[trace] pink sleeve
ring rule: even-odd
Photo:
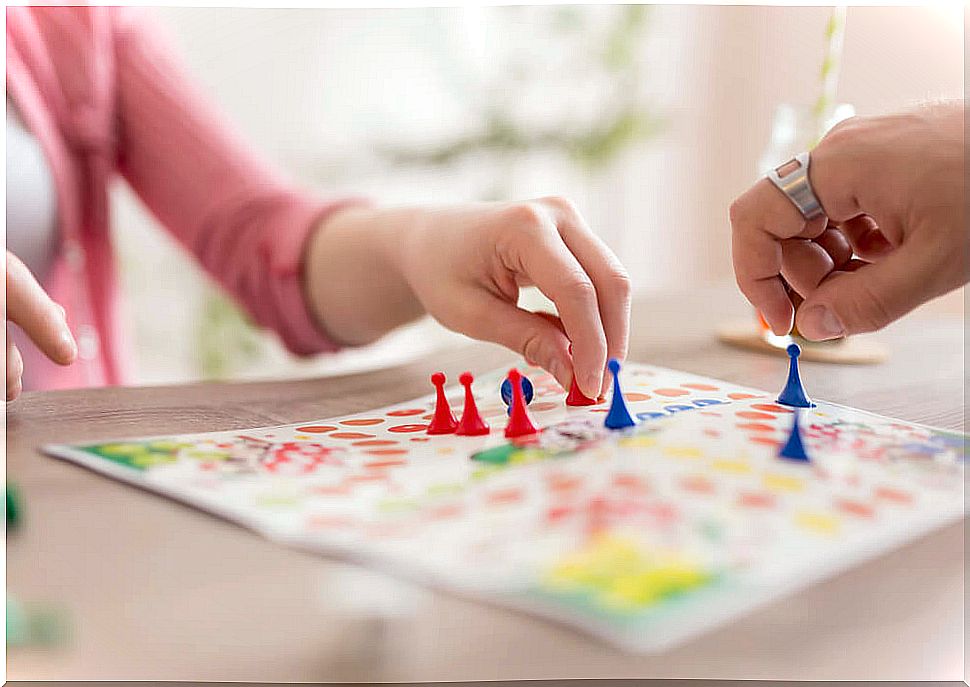
[[[198,92],[165,43],[139,16],[139,10],[119,8],[115,17],[115,55],[119,129],[119,168],[144,203],[217,280],[246,308],[258,324],[275,330],[290,350],[301,355],[337,349],[315,321],[303,291],[303,254],[310,232],[332,212],[360,199],[319,200],[292,187],[278,172],[256,157]]]

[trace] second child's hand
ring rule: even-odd
[[[10,323],[21,328],[38,348],[49,358],[58,364],[67,365],[73,362],[77,354],[77,346],[66,322],[63,308],[53,301],[39,284],[25,265],[11,251],[6,251],[5,268],[6,298],[6,401],[12,401],[18,397],[22,389],[23,359],[9,332]]]

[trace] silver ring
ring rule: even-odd
[[[803,152],[782,165],[769,171],[766,176],[778,189],[782,191],[795,206],[806,220],[812,220],[825,214],[810,184],[808,174],[811,155],[807,152]],[[779,170],[789,167],[793,162],[798,164],[794,169],[783,177],[779,175]]]

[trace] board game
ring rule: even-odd
[[[609,430],[603,421],[614,412],[610,398],[581,408],[565,405],[566,392],[545,372],[524,366],[521,371],[535,388],[527,412],[541,432],[509,440],[503,435],[510,413],[498,394],[507,371],[498,371],[441,393],[455,409],[471,397],[491,432],[481,435],[428,434],[436,419],[436,394],[366,413],[278,427],[44,447],[46,452],[225,517],[277,542],[351,560],[442,589],[529,612],[589,632],[629,651],[647,652],[665,649],[750,610],[963,517],[966,436],[819,401],[801,410],[777,403],[776,394],[644,364],[627,363],[621,373],[623,393],[633,426]],[[784,458],[797,419],[806,460]]]

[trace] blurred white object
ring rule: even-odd
[[[855,115],[855,109],[851,104],[843,103],[835,106],[830,117],[818,125],[812,106],[783,103],[777,106],[774,114],[769,143],[759,161],[757,173],[762,176],[772,169],[786,162],[797,154],[811,149],[836,124]]]

